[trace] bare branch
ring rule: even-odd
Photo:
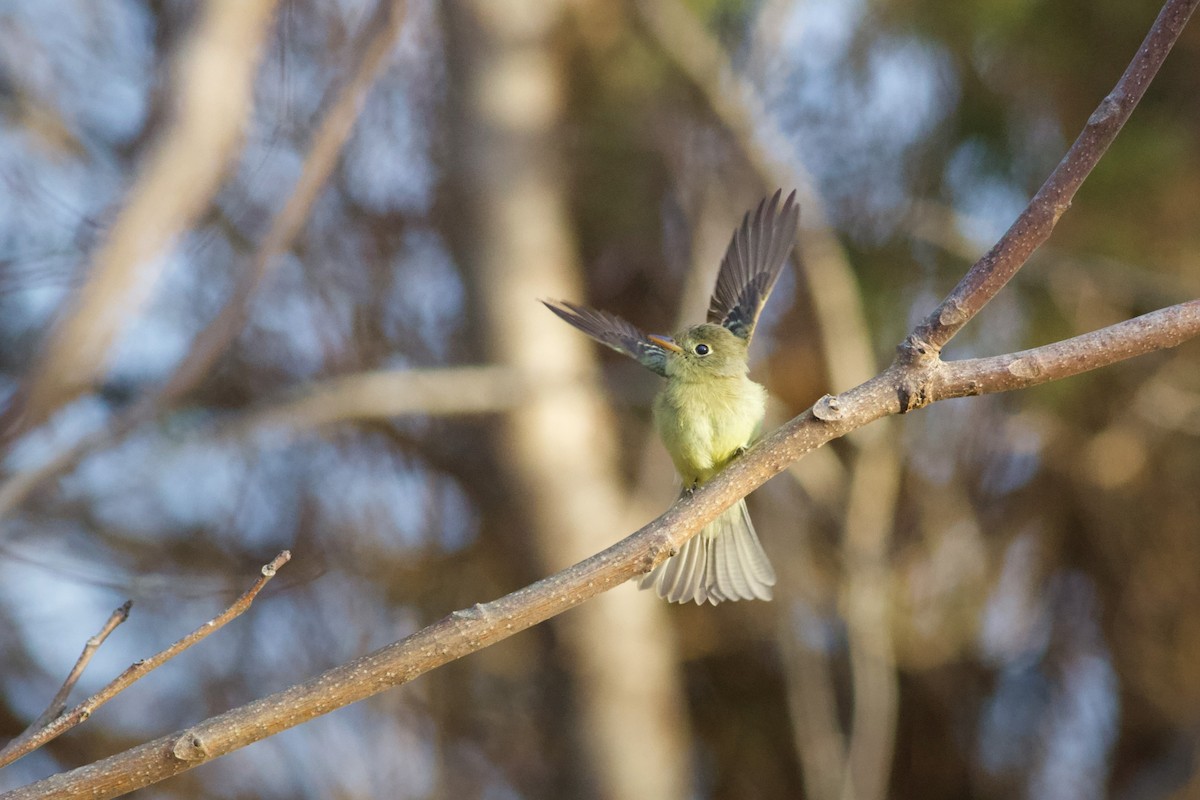
[[[89,387],[103,367],[115,338],[148,297],[153,284],[153,270],[162,271],[162,257],[176,237],[194,220],[216,191],[242,132],[242,122],[250,108],[254,73],[276,0],[211,0],[177,65],[177,105],[171,126],[149,158],[109,236],[95,256],[92,274],[74,301],[73,307],[50,337],[43,356],[29,382],[25,401],[14,404],[8,436],[41,424],[58,407]]]
[[[0,766],[16,759],[20,755],[8,756],[24,746],[31,737],[62,714],[66,708],[66,700],[83,673],[96,651],[117,627],[128,619],[132,601],[127,601],[114,610],[100,631],[88,639],[76,663],[60,688],[41,715],[21,733],[0,750]]]
[[[1200,334],[1200,299],[1065,341],[1010,356],[945,363],[932,356],[914,365],[899,359],[881,374],[840,395],[823,397],[814,407],[775,431],[690,496],[681,499],[656,520],[609,548],[569,568],[494,601],[458,611],[400,641],[295,686],[96,763],[12,791],[0,800],[35,798],[112,797],[164,779],[346,705],[407,682],[439,666],[489,646],[567,610],[652,569],[720,513],[806,453],[878,419],[915,408],[906,398],[921,397],[922,405],[966,394],[985,394],[1044,383],[1150,351],[1172,347]],[[1035,364],[1029,375],[1013,375],[1013,364]],[[1113,353],[1097,353],[1098,342],[1108,342]],[[943,373],[960,379],[942,381]]]
[[[868,444],[855,458],[844,524],[843,549],[846,572],[841,597],[842,616],[846,620],[852,694],[844,760],[841,766],[841,799],[846,800],[883,800],[888,794],[900,692],[894,654],[889,551],[903,471],[898,451],[896,427],[880,424],[871,429],[884,442]]]
[[[787,679],[785,684],[790,715],[793,719],[794,743],[806,797],[815,800],[837,800],[841,797],[847,759],[847,741],[839,723],[838,707],[832,672],[826,656],[816,648],[804,645],[790,624],[778,638],[783,652],[782,666]]]
[[[1015,390],[1075,375],[1156,350],[1171,348],[1200,334],[1200,300],[1192,300],[1066,340],[1025,351],[993,357],[945,362],[936,372],[935,400]]]
[[[290,551],[284,550],[261,569],[261,574],[252,587],[222,613],[152,657],[137,661],[101,690],[78,705],[69,712],[58,716],[49,724],[36,731],[15,746],[6,747],[0,754],[0,767],[5,766],[42,746],[88,718],[96,710],[135,682],[218,630],[247,610],[263,587],[291,557]],[[90,654],[85,649],[85,654],[90,660]],[[120,622],[114,623],[110,620],[112,627]]]
[[[1047,240],[1061,216],[1070,206],[1075,194],[1117,135],[1143,96],[1200,0],[1167,0],[1147,36],[1114,88],[1101,102],[1070,149],[1017,219],[991,250],[974,265],[946,298],[910,335],[906,346],[931,348],[936,353],[1006,285],[1039,246]]]

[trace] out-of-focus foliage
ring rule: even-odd
[[[0,738],[14,735],[41,711],[87,638],[127,596],[134,615],[101,650],[80,687],[83,693],[218,612],[280,548],[296,555],[247,616],[124,694],[71,735],[0,773],[0,789],[91,761],[312,675],[472,603],[487,600],[541,577],[530,523],[511,500],[506,454],[493,441],[503,410],[470,418],[429,415],[310,428],[245,424],[258,412],[323,379],[370,370],[480,363],[479,284],[468,254],[481,211],[468,201],[489,153],[462,148],[477,98],[462,90],[468,54],[488,43],[461,4],[409,0],[404,31],[307,226],[252,302],[250,320],[208,378],[153,423],[87,454],[0,521]],[[946,403],[898,421],[903,469],[884,581],[900,689],[889,797],[1161,797],[1199,789],[1200,682],[1200,352],[1194,344],[1023,393]],[[756,92],[792,150],[776,155],[810,174],[857,278],[878,363],[1018,213],[1128,62],[1159,7],[1129,0],[705,2],[689,4]],[[170,105],[170,59],[192,28],[192,2],[9,0],[0,7],[0,398],[10,400],[119,206]],[[567,109],[552,157],[561,167],[587,302],[659,331],[702,308],[681,309],[699,220],[726,235],[768,186],[632,5],[582,0],[559,10],[549,43]],[[156,797],[598,797],[578,710],[581,679],[553,629],[543,626],[386,694],[279,736],[153,789]],[[813,789],[797,751],[807,719],[794,711],[796,647],[826,674],[841,724],[854,706],[842,592],[849,569],[842,547],[849,446],[837,444],[822,494],[783,475],[750,501],[768,551],[788,568],[776,602],[668,609],[676,638],[663,644],[687,692],[685,731],[696,798],[798,797]],[[1075,334],[1200,294],[1200,28],[1195,22],[1046,247],[950,348],[949,357],[1009,352]],[[131,401],[160,383],[223,304],[301,168],[314,122],[351,63],[373,5],[365,0],[283,2],[256,87],[256,107],[238,164],[200,224],[177,244],[150,308],[127,326],[103,384],[15,443],[0,463],[0,481],[22,476],[81,438],[106,429]],[[811,310],[813,288],[786,274],[769,306],[754,369],[790,416],[829,390]],[[653,377],[599,353],[617,414],[629,496],[665,509],[674,491],[645,474],[669,469],[647,425]],[[542,314],[534,294],[511,314]]]

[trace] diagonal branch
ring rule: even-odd
[[[1061,161],[1014,223],[986,255],[977,261],[948,296],[910,335],[906,343],[907,348],[925,347],[937,352],[1005,286],[1026,262],[1035,249],[1047,240],[1061,216],[1069,208],[1076,193],[1117,135],[1146,91],[1200,0],[1167,0],[1152,27],[1119,81],[1089,118],[1083,130]]]
[[[649,572],[721,512],[810,451],[878,419],[949,398],[998,392],[1045,383],[1157,349],[1172,347],[1200,335],[1200,300],[1195,300],[1061,342],[1012,355],[945,363],[931,355],[913,364],[899,358],[881,374],[838,396],[826,396],[808,411],[779,428],[689,497],[682,498],[660,517],[609,548],[569,568],[491,602],[457,611],[404,639],[282,691],[96,763],[63,773],[0,796],[0,800],[28,800],[32,798],[112,797],[155,783],[326,713],[407,682],[442,665],[489,646],[578,605],[630,579]]]
[[[133,601],[127,601],[114,610],[100,631],[88,639],[76,663],[60,688],[41,715],[20,734],[0,749],[0,765],[20,757],[13,754],[25,747],[26,743],[65,711],[67,698],[90,662],[94,654],[113,631],[128,618]]]
[[[264,586],[291,557],[290,551],[283,550],[270,562],[262,567],[260,576],[250,588],[222,613],[152,657],[135,662],[100,691],[85,700],[69,712],[57,716],[48,724],[0,752],[0,768],[33,751],[89,718],[94,711],[141,678],[218,630],[247,610]]]
[[[938,385],[932,392],[939,399],[1009,391],[1029,387],[1046,381],[1064,378],[1156,350],[1174,347],[1200,332],[1200,300],[1194,300],[1155,311],[1084,335],[1026,351],[998,356],[947,362],[942,365],[935,378]]]

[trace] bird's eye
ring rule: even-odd
[[[694,352],[699,356],[704,356],[708,355],[711,351],[710,347],[707,344],[702,343],[695,345]]]

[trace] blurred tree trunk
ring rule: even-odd
[[[537,399],[507,416],[499,445],[515,500],[532,526],[533,548],[541,558],[537,573],[557,570],[608,545],[631,526],[617,462],[617,432],[595,376],[594,350],[584,337],[573,334],[537,302],[538,297],[584,298],[569,222],[565,175],[557,150],[564,103],[564,60],[553,35],[567,7],[558,0],[535,3],[477,0],[460,3],[452,22],[462,43],[461,108],[456,111],[458,155],[473,184],[457,188],[473,233],[468,253],[482,319],[479,330],[490,359],[540,377],[546,388]],[[571,660],[583,737],[596,778],[595,796],[618,799],[682,798],[687,793],[685,716],[671,632],[666,624],[663,605],[628,588],[609,593],[555,622]],[[562,387],[563,375],[580,377]]]

